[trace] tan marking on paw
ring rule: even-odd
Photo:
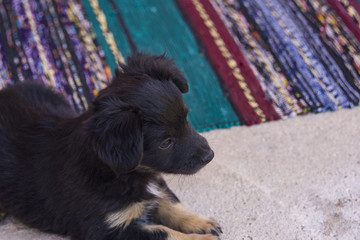
[[[173,203],[167,199],[161,199],[159,203],[158,212],[159,217],[162,223],[167,226],[173,229],[186,233],[214,233],[221,234],[221,227],[214,219],[206,217],[188,210],[185,206],[180,203]]]
[[[130,204],[129,206],[125,208],[110,214],[106,217],[106,222],[111,228],[118,227],[127,227],[133,220],[138,218],[142,216],[142,215],[146,209],[148,202],[144,201],[143,202],[139,202]]]
[[[146,230],[152,232],[158,231],[162,231],[166,232],[168,236],[167,239],[168,240],[219,240],[220,238],[216,236],[209,234],[188,234],[176,231],[165,226],[161,225],[148,225],[143,227]]]

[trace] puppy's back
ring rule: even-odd
[[[55,93],[52,89],[36,83],[20,83],[9,87],[0,91],[0,203],[8,211],[16,217],[21,217],[24,223],[29,224],[33,222],[37,222],[37,227],[46,230],[43,226],[47,226],[54,218],[42,207],[46,205],[46,198],[50,193],[51,190],[56,190],[52,176],[56,173],[56,161],[52,162],[48,155],[52,153],[53,150],[49,148],[53,141],[52,131],[61,117],[67,118],[76,115],[67,102],[60,94]],[[42,187],[40,192],[38,187],[40,183]],[[40,217],[39,212],[43,212]]]
[[[20,122],[30,122],[36,119],[40,119],[46,116],[69,117],[75,116],[76,114],[64,97],[50,88],[39,83],[29,82],[24,82],[6,88],[0,91],[0,126],[7,127],[5,126],[17,124]]]

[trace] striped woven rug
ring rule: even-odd
[[[0,88],[21,81],[39,81],[52,86],[66,97],[78,112],[84,111],[100,89],[104,88],[110,81],[117,62],[124,62],[127,56],[139,50],[157,54],[167,53],[184,72],[189,81],[190,92],[184,96],[190,110],[189,119],[197,130],[201,131],[244,124],[248,125],[295,116],[306,113],[349,108],[360,104],[360,1],[354,0],[127,0],[0,0]]]

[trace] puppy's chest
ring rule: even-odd
[[[121,209],[108,214],[106,218],[106,221],[110,227],[120,227],[120,226],[124,228],[128,226],[131,222],[135,221],[139,224],[144,224],[155,223],[156,221],[155,215],[160,203],[161,199],[165,197],[166,195],[159,185],[153,182],[149,182],[146,187],[144,195],[151,196],[146,198],[146,200],[131,203],[127,206],[122,208]]]
[[[145,205],[143,213],[137,220],[137,222],[147,224],[151,222],[155,222],[156,220],[154,216],[156,215],[155,213],[157,210],[159,206],[159,201],[160,203],[161,199],[165,197],[165,193],[163,191],[156,183],[152,182],[148,183],[146,191],[153,196],[150,200],[144,202]]]

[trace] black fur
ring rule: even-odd
[[[36,83],[23,83],[12,86],[0,91],[0,204],[11,214],[27,225],[49,232],[70,236],[74,239],[88,240],[119,239],[139,240],[144,239],[166,239],[167,233],[163,231],[150,232],[143,230],[142,225],[159,224],[150,215],[133,220],[126,228],[110,228],[105,221],[107,214],[126,208],[132,203],[155,199],[157,196],[147,190],[148,182],[155,182],[175,202],[179,201],[159,175],[162,172],[171,173],[192,174],[211,161],[214,155],[206,140],[195,131],[187,121],[187,110],[181,95],[189,90],[186,79],[172,61],[163,56],[152,56],[145,54],[137,54],[127,59],[127,65],[120,66],[112,83],[100,93],[85,113],[77,115],[63,98],[52,90]]]

